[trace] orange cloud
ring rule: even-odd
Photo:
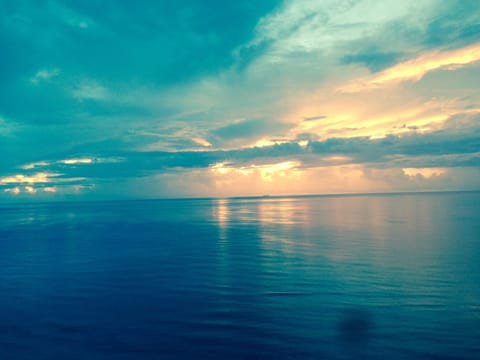
[[[32,194],[36,193],[36,189],[31,186],[26,186],[25,189],[26,192]]]
[[[197,137],[196,137],[192,139],[195,143],[204,147],[211,147],[212,145],[209,141],[203,138]]]
[[[412,177],[420,175],[426,178],[429,178],[433,176],[439,176],[444,174],[449,170],[445,168],[404,168],[402,169],[405,175]]]
[[[16,195],[20,193],[21,191],[19,187],[17,187],[13,188],[5,189],[4,192],[11,193],[15,194]]]
[[[286,161],[272,164],[258,165],[252,165],[237,167],[230,166],[226,163],[217,163],[210,168],[212,172],[218,175],[239,174],[246,176],[254,173],[258,173],[263,181],[268,182],[272,182],[273,176],[277,176],[281,177],[290,176],[298,177],[301,172],[298,168],[301,164],[299,161]]]
[[[465,104],[456,100],[432,99],[426,102],[419,100],[410,100],[406,97],[400,96],[387,106],[380,102],[374,93],[366,93],[361,96],[357,94],[334,94],[329,104],[321,104],[321,110],[329,116],[317,120],[305,121],[301,120],[289,131],[288,135],[291,139],[295,139],[301,134],[307,133],[316,135],[319,139],[325,139],[333,137],[339,138],[360,137],[380,138],[389,135],[401,135],[414,132],[419,133],[424,133],[436,130],[442,127],[445,122],[454,115],[478,113],[479,108],[464,110]],[[301,119],[303,114],[313,112],[308,106],[295,111],[291,117]]]
[[[31,176],[27,176],[19,174],[17,175],[0,178],[0,184],[9,184],[24,183],[28,184],[41,183],[51,182],[51,177],[59,176],[61,174],[51,173],[38,173],[36,174]]]
[[[476,62],[480,60],[480,44],[476,44],[463,48],[450,51],[435,51],[429,52],[418,57],[395,65],[383,71],[377,75],[372,77],[358,80],[338,89],[342,92],[356,92],[378,88],[385,84],[394,83],[411,80],[416,81],[420,80],[423,76],[429,72],[437,70],[454,70],[460,67]]]

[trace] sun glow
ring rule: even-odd
[[[256,165],[255,164],[237,167],[229,166],[228,163],[218,163],[212,166],[211,169],[215,174],[221,175],[225,175],[233,173],[240,174],[246,176],[254,173],[258,173],[263,181],[268,182],[272,182],[274,176],[284,177],[288,175],[299,176],[301,175],[301,170],[299,170],[301,163],[298,161],[286,161],[280,163]]]

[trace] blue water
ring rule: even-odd
[[[0,205],[0,359],[234,359],[239,358],[294,359],[478,359],[480,352],[480,193],[430,194],[207,200],[176,200]]]

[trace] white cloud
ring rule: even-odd
[[[375,34],[379,41],[382,37],[381,30],[383,26],[394,21],[401,20],[413,27],[421,26],[422,22],[420,19],[433,10],[434,1],[404,0],[406,1],[388,0],[383,1],[367,0],[354,1],[349,0],[288,0],[280,10],[263,18],[259,23],[256,30],[257,37],[245,47],[255,46],[264,42],[272,42],[269,50],[263,61],[272,62],[277,62],[287,58],[289,54],[321,51],[326,52],[331,52],[359,39],[373,38]],[[386,50],[393,45],[385,41]],[[395,45],[397,52],[399,44],[398,38]]]
[[[96,81],[89,79],[85,79],[80,82],[73,87],[72,91],[72,95],[75,99],[82,100],[106,100],[109,96],[109,91],[103,86]]]
[[[64,24],[73,28],[83,30],[87,29],[91,27],[96,23],[90,17],[80,13],[58,2],[48,2],[48,6],[50,9],[51,13],[55,14]]]
[[[54,69],[43,69],[36,72],[30,80],[31,83],[36,85],[42,82],[48,81],[53,78],[59,76],[60,72],[60,70],[56,68],[52,68]]]
[[[60,160],[57,162],[68,165],[85,164],[89,164],[93,163],[93,159],[89,158],[74,158],[70,159]]]
[[[21,127],[20,125],[11,121],[6,119],[0,115],[0,137],[3,136],[9,136],[11,135],[17,130]]]
[[[210,142],[203,138],[197,137],[196,137],[192,139],[192,141],[201,146],[206,147],[210,147],[213,145]]]
[[[50,165],[50,163],[46,161],[41,161],[37,162],[26,164],[19,167],[24,170],[29,170],[33,169],[37,167],[44,167]]]

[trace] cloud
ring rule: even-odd
[[[59,176],[61,174],[51,173],[37,173],[31,176],[19,174],[12,176],[8,176],[0,178],[0,185],[7,184],[21,184],[28,183],[26,184],[44,183],[51,182],[53,177]]]
[[[249,141],[257,139],[267,134],[273,136],[283,133],[290,125],[264,120],[241,120],[230,124],[223,126],[212,131],[211,135],[223,142],[229,142],[237,140],[249,140]]]
[[[256,23],[260,17],[275,7],[279,1],[267,0],[254,6],[241,2],[216,3],[214,11],[201,2],[191,0],[181,4],[171,4],[163,2],[146,6],[133,6],[127,2],[118,2],[102,6],[92,3],[81,4],[69,1],[36,2],[28,1],[12,3],[0,13],[0,40],[3,49],[0,64],[0,105],[5,116],[22,123],[34,124],[49,123],[75,123],[87,116],[96,117],[99,111],[109,111],[115,114],[129,115],[126,110],[136,111],[135,117],[144,110],[143,106],[133,106],[141,102],[140,89],[149,89],[158,92],[179,82],[185,83],[227,68],[234,63],[233,49],[251,38]],[[115,101],[113,89],[135,94],[135,104]],[[108,106],[102,107],[98,104],[91,104],[89,100],[109,101]],[[39,86],[32,87],[29,79],[25,81],[26,74],[35,74],[31,80]],[[53,81],[45,81],[58,75],[59,68],[62,74]],[[156,111],[157,120],[162,111]]]
[[[86,158],[71,158],[52,161],[41,161],[30,163],[22,165],[18,167],[24,170],[29,170],[41,167],[45,168],[46,167],[51,167],[61,168],[56,165],[59,164],[68,165],[91,164],[95,162],[99,162],[103,163],[108,162],[118,162],[122,159],[110,158],[90,158],[84,157]]]
[[[20,193],[21,193],[21,191],[19,187],[13,187],[15,188],[10,188],[4,189],[4,192],[8,193],[12,193],[12,194],[16,195]]]
[[[8,120],[4,118],[3,118],[0,113],[0,137],[11,137],[15,132],[17,130],[20,128],[20,125]],[[5,141],[5,139],[2,140]]]
[[[293,178],[297,176],[301,163],[298,161],[285,161],[269,164],[257,165],[253,164],[245,166],[233,167],[226,163],[217,163],[209,167],[214,174],[226,175],[232,173],[236,173],[244,175],[250,175],[255,172],[259,173],[262,179],[268,182],[272,182],[272,177],[276,176],[285,177],[287,176]]]
[[[58,2],[52,2],[49,2],[47,7],[48,11],[54,15],[62,22],[67,26],[75,30],[84,30],[90,28],[95,25],[95,24],[92,18],[74,10],[74,9]]]
[[[79,158],[77,159],[68,159],[57,161],[60,163],[69,165],[82,164],[91,164],[94,160],[90,158]]]
[[[3,190],[19,188],[20,196],[63,198],[70,193],[84,196],[131,196],[153,194],[209,194],[248,191],[250,182],[256,193],[303,191],[301,185],[313,192],[317,182],[319,191],[368,190],[378,185],[378,189],[412,188],[434,184],[461,184],[460,178],[471,179],[479,163],[478,93],[479,57],[478,36],[479,6],[476,2],[456,1],[441,4],[437,1],[309,0],[264,1],[253,6],[251,2],[203,2],[196,0],[132,4],[125,2],[105,3],[65,1],[33,2],[28,0],[11,4],[0,13],[0,39],[3,51],[0,60],[0,153],[0,178],[13,180],[0,184]],[[59,174],[30,184],[23,180],[36,177],[40,173]],[[447,169],[444,173],[427,176],[432,169]],[[283,163],[287,169],[268,172]],[[13,190],[0,192],[5,196],[13,196]],[[29,194],[26,186],[37,191]]]
[[[205,147],[210,147],[213,145],[210,142],[205,139],[197,137],[196,137],[192,139],[193,141],[194,142],[199,145]]]
[[[250,44],[260,44],[267,41],[271,43],[268,50],[268,62],[272,63],[281,62],[288,59],[289,55],[296,53],[316,53],[320,51],[336,52],[340,50],[344,52],[351,51],[351,47],[361,43],[363,47],[370,48],[374,47],[390,49],[393,45],[389,37],[396,33],[397,37],[395,44],[397,50],[402,41],[398,41],[398,29],[394,29],[395,23],[401,23],[405,29],[416,28],[421,18],[435,13],[436,9],[432,1],[385,1],[379,2],[367,0],[355,1],[342,0],[336,1],[289,0],[284,2],[283,6],[260,21],[257,27],[257,36]]]
[[[345,64],[360,64],[366,66],[369,70],[373,72],[377,72],[393,65],[397,62],[398,59],[402,57],[402,54],[398,53],[367,52],[352,54],[346,55],[341,58],[341,62]]]
[[[364,137],[354,138],[343,138],[330,139],[320,142],[311,142],[309,146],[314,154],[338,154],[352,156],[355,161],[363,163],[384,163],[388,166],[399,166],[398,161],[402,160],[406,163],[419,159],[425,160],[424,156],[448,156],[443,158],[440,165],[434,161],[428,165],[432,167],[441,166],[478,166],[478,151],[480,143],[480,133],[478,129],[472,133],[459,132],[443,130],[434,132],[427,134],[413,134],[400,137],[396,136],[390,136],[380,139],[369,139]],[[469,154],[473,157],[460,159],[455,155],[464,155]],[[446,160],[451,157],[447,165]],[[405,163],[402,167],[409,167]],[[400,156],[400,158],[394,158],[394,156]]]
[[[313,121],[325,119],[328,117],[324,115],[318,115],[316,116],[308,116],[303,118],[305,122],[306,121]]]
[[[22,168],[28,171],[41,166],[44,172],[28,175],[18,174],[1,178],[0,183],[7,184],[66,181],[70,179],[103,179],[147,176],[158,172],[174,172],[178,169],[206,169],[221,163],[227,164],[229,168],[243,168],[251,166],[268,166],[273,163],[296,163],[300,161],[302,167],[329,166],[344,164],[366,164],[370,166],[408,168],[475,166],[479,165],[480,128],[474,125],[475,120],[471,119],[472,127],[465,129],[446,128],[426,134],[414,134],[399,136],[392,135],[379,139],[372,139],[368,137],[332,138],[321,141],[310,141],[302,147],[297,141],[279,143],[272,146],[242,148],[226,150],[190,151],[149,151],[113,152],[93,157],[83,157],[64,159],[47,159],[34,164],[28,164]],[[449,125],[455,126],[457,119],[451,119]]]
[[[25,186],[25,188],[24,188],[27,193],[33,194],[37,192],[37,190],[31,186]]]
[[[72,91],[72,95],[75,99],[82,100],[104,100],[108,98],[109,94],[107,89],[95,81],[91,80],[84,80],[77,85],[73,87]]]
[[[31,1],[11,5],[4,15],[4,21],[10,34],[19,34],[19,45],[31,51],[33,57],[44,59],[43,50],[56,49],[56,58],[65,64],[65,73],[75,70],[80,73],[86,73],[103,83],[107,78],[142,79],[154,78],[162,82],[170,82],[216,70],[220,67],[228,66],[232,60],[231,52],[238,45],[248,40],[259,17],[270,11],[277,5],[279,1],[267,0],[255,6],[241,2],[215,2],[215,11],[211,8],[214,4],[205,4],[199,1],[187,1],[177,4],[161,2],[134,6],[126,1],[100,5],[93,2],[83,4],[72,1],[51,1],[44,4]],[[29,19],[20,23],[14,19]]]
[[[408,176],[412,177],[413,176],[421,176],[425,178],[430,178],[433,176],[440,176],[444,174],[449,170],[445,168],[402,168],[403,172]]]
[[[368,79],[356,81],[339,89],[344,92],[355,92],[377,88],[392,83],[411,80],[412,81],[419,81],[423,76],[429,72],[439,70],[454,70],[460,67],[480,61],[480,43],[478,43],[467,47],[455,50],[441,52],[437,51],[429,52],[418,57],[404,62],[399,63],[386,69],[380,73]]]
[[[53,68],[55,69],[45,69],[37,71],[34,75],[30,80],[32,84],[37,84],[43,81],[47,81],[59,75],[61,70]]]
[[[436,15],[427,20],[422,39],[424,43],[430,47],[446,46],[451,47],[457,47],[457,44],[466,44],[478,41],[478,36],[480,33],[480,28],[479,24],[480,16],[478,12],[478,4],[474,1],[453,0],[448,2],[443,3]]]

